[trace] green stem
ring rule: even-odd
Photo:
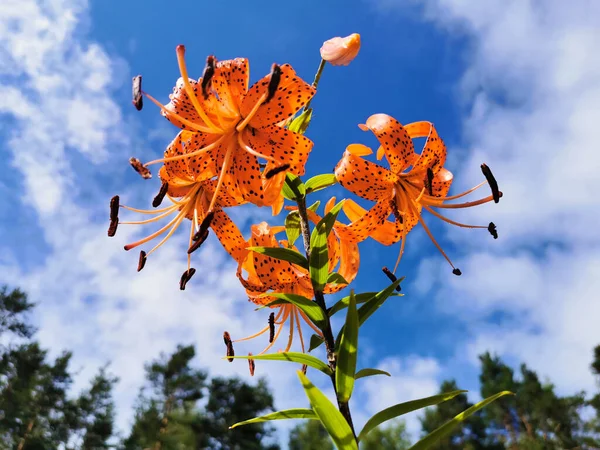
[[[320,80],[323,71],[326,64],[326,61],[322,58],[314,79],[312,86],[316,89]],[[305,112],[309,109],[312,99],[308,101],[303,110]]]
[[[328,363],[333,373],[331,377],[334,390],[337,397],[337,392],[335,382],[336,361],[335,342],[328,313],[323,291],[314,288],[315,301],[323,311],[326,318],[326,322],[323,331],[323,336],[325,344]],[[310,261],[311,248],[310,245],[310,231],[305,196],[301,195],[296,189],[292,187],[296,198],[300,220],[301,231],[307,259]],[[356,435],[349,407],[348,402],[342,402],[338,400],[338,409],[346,420],[351,429],[356,440]]]

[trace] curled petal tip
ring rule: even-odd
[[[359,33],[354,33],[346,37],[335,37],[324,42],[320,50],[321,57],[324,60],[335,66],[342,65],[348,65],[357,55],[360,49],[361,42]]]

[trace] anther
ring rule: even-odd
[[[189,248],[187,252],[189,254],[190,254],[197,250],[205,241],[208,237],[209,233],[209,231],[207,228],[202,235],[200,235],[199,237],[197,233],[194,237],[194,242]]]
[[[285,164],[280,166],[279,166],[272,169],[268,171],[265,176],[267,180],[278,174],[289,169],[290,168],[290,164]]]
[[[216,66],[215,65],[215,59],[213,55],[208,56],[205,68],[202,77],[201,87],[204,98],[207,99],[208,95],[207,89],[211,83],[212,78],[214,75]]]
[[[393,282],[397,281],[397,277],[386,267],[384,266],[382,269],[383,273]],[[395,288],[399,293],[401,290],[401,286],[399,285]]]
[[[143,165],[139,159],[132,157],[131,157],[129,161],[134,170],[144,178],[144,179],[148,179],[152,178],[152,175],[149,169]]]
[[[153,207],[156,208],[161,204],[163,200],[167,193],[169,187],[167,182],[163,182],[160,189],[158,193],[154,198],[152,204]]]
[[[143,106],[143,102],[142,89],[141,85],[142,83],[142,77],[143,76],[139,75],[132,78],[132,102],[135,107],[138,111],[142,110]]]
[[[139,272],[144,268],[147,259],[146,252],[142,250],[140,252],[137,270]]]
[[[255,370],[255,363],[254,359],[250,358],[248,360],[249,367],[249,371],[251,376],[254,376]],[[252,353],[250,352],[249,351],[248,356],[252,356]]]
[[[490,222],[487,229],[493,237],[494,239],[498,239],[498,235],[496,225],[492,222]]]
[[[232,342],[229,334],[226,330],[223,335],[224,340],[227,350],[227,358],[229,362],[233,362],[234,351]]]
[[[452,272],[454,275],[458,276],[462,275],[462,273],[459,268],[454,268]]]
[[[187,284],[195,273],[197,269],[193,268],[187,269],[189,270],[184,271],[181,277],[180,282],[180,290],[185,290]]]
[[[116,233],[118,225],[119,200],[118,195],[112,198],[110,202],[110,222],[108,230],[108,236],[113,237]]]
[[[194,236],[193,239],[195,241],[199,240],[202,236],[204,236],[210,225],[211,224],[214,217],[214,212],[210,211],[205,217],[201,223],[197,232]],[[203,238],[206,239],[206,237]]]
[[[305,364],[302,365],[302,369],[301,369],[303,374],[306,375],[307,369],[308,366]]]
[[[498,203],[500,198],[502,197],[502,193],[499,190],[497,182],[489,167],[485,163],[481,165],[481,169],[491,189],[493,197],[495,203]]]
[[[434,177],[433,171],[431,168],[427,168],[427,176],[425,180],[425,187],[427,190],[430,196],[433,196],[433,185],[432,185]]]
[[[275,95],[280,83],[281,79],[282,72],[280,66],[276,64],[273,64],[271,72],[270,80],[268,86],[268,92],[267,97],[264,103],[268,103]]]
[[[269,338],[269,343],[272,343],[274,339],[275,331],[275,314],[272,312],[269,317],[268,323],[269,325],[269,333],[270,331]]]

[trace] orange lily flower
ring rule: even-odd
[[[294,294],[300,295],[312,299],[314,295],[309,273],[306,269],[292,264],[286,261],[279,260],[254,252],[249,252],[245,258],[239,262],[237,275],[245,288],[250,301],[256,304],[265,305],[277,299],[264,294],[271,292]],[[270,343],[260,354],[264,353],[272,347],[284,328],[285,323],[289,320],[289,336],[287,345],[284,351],[289,351],[293,342],[294,330],[294,324],[296,324],[302,350],[305,351],[300,319],[301,318],[321,337],[322,333],[299,308],[291,304],[272,306],[280,310],[273,317],[273,323],[253,335],[237,340],[236,342],[252,339],[272,329]],[[359,261],[358,247],[356,243],[352,243],[339,239],[335,234],[337,229],[342,225],[336,222],[328,241],[329,257],[329,270],[333,271],[339,262],[339,272],[350,284],[354,279],[358,271]],[[287,241],[283,240],[278,242],[275,235],[285,230],[285,227],[270,227],[267,222],[252,226],[252,236],[248,242],[247,246],[257,246],[272,247],[287,246]],[[345,285],[335,284],[327,284],[324,290],[326,294],[333,293],[343,289]],[[310,211],[312,221],[317,221],[321,219],[314,212]],[[247,272],[247,277],[243,276],[243,271]]]
[[[184,58],[185,48],[181,44],[176,50],[181,77],[177,82],[168,104],[164,106],[148,94],[143,94],[160,107],[163,115],[172,123],[183,130],[176,139],[179,149],[173,154],[147,163],[143,166],[164,162],[170,177],[184,178],[189,174],[197,181],[216,179],[216,186],[206,211],[212,211],[222,190],[226,188],[233,197],[261,206],[268,206],[277,201],[284,182],[286,170],[301,176],[313,142],[304,136],[285,129],[281,125],[305,105],[315,94],[315,89],[298,77],[290,65],[273,65],[272,72],[248,88],[249,68],[247,59],[241,58],[217,62],[212,56],[207,59],[207,65],[202,78],[197,81],[189,78]],[[261,172],[258,158],[266,161],[266,168]]]
[[[341,161],[336,166],[335,173],[340,184],[358,196],[376,203],[368,212],[353,202],[345,201],[344,211],[352,222],[343,232],[347,239],[365,239],[368,235],[383,244],[388,245],[401,241],[400,253],[394,271],[395,273],[403,253],[406,235],[419,222],[434,244],[453,268],[453,274],[461,274],[437,242],[422,218],[422,208],[449,224],[469,228],[487,228],[496,239],[497,235],[494,223],[487,226],[468,225],[450,220],[435,210],[446,208],[465,208],[499,200],[502,194],[497,189],[497,185],[486,165],[484,172],[492,189],[493,195],[472,202],[448,204],[446,201],[460,198],[483,186],[484,182],[460,194],[447,196],[453,177],[452,173],[443,167],[446,157],[446,148],[431,122],[416,122],[403,126],[395,119],[385,114],[374,114],[365,123],[358,126],[365,131],[371,130],[382,145],[377,152],[378,159],[385,157],[389,164],[390,170],[362,158],[372,153],[371,149],[361,144],[353,144],[348,146]],[[420,154],[415,153],[412,138],[427,137],[424,147]],[[386,220],[393,215],[394,221]]]
[[[182,277],[182,290],[195,271],[190,267],[191,255],[205,240],[208,236],[208,227],[212,229],[225,249],[234,259],[238,260],[246,254],[245,242],[241,233],[221,207],[239,205],[239,200],[228,194],[227,190],[222,191],[213,210],[209,214],[209,205],[216,189],[217,180],[194,181],[192,176],[182,178],[170,176],[166,166],[161,168],[159,175],[163,182],[161,190],[154,200],[153,206],[158,207],[166,196],[172,204],[166,207],[152,210],[142,210],[118,204],[118,196],[115,202],[111,202],[111,228],[109,228],[109,237],[115,234],[117,224],[128,225],[142,225],[152,223],[174,215],[168,223],[155,232],[135,242],[124,246],[125,250],[130,250],[165,235],[148,253],[141,251],[138,271],[142,269],[148,256],[162,246],[174,233],[186,218],[191,221],[187,262],[187,270]],[[118,221],[118,207],[142,214],[155,216],[147,220],[123,222]]]

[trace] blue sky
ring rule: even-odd
[[[132,404],[143,377],[143,363],[180,343],[196,343],[199,363],[215,374],[248,376],[246,365],[221,361],[223,329],[240,336],[261,328],[267,317],[248,304],[234,274],[234,267],[214,239],[196,255],[194,266],[202,268],[183,293],[176,286],[184,265],[184,232],[160,249],[141,274],[136,272],[137,254],[124,252],[121,246],[142,233],[122,226],[114,240],[106,237],[108,199],[117,192],[126,204],[145,208],[158,189],[157,178],[145,183],[127,165],[131,155],[147,160],[159,155],[177,132],[149,101],[140,114],[130,105],[130,77],[143,74],[145,90],[165,103],[178,75],[174,46],[185,43],[189,74],[200,77],[207,54],[221,59],[248,57],[252,82],[267,74],[272,63],[290,63],[305,80],[311,81],[319,61],[319,47],[327,38],[359,32],[363,40],[359,57],[348,67],[326,67],[313,104],[315,111],[308,135],[315,143],[307,168],[307,176],[331,171],[348,144],[358,142],[377,148],[376,138],[356,127],[373,113],[388,113],[403,123],[430,119],[449,148],[446,167],[455,174],[453,193],[481,182],[480,163],[490,164],[505,195],[500,204],[460,211],[451,216],[462,222],[496,223],[501,237],[496,242],[484,231],[449,228],[430,216],[427,223],[464,275],[457,278],[420,228],[410,233],[399,274],[407,276],[402,298],[393,299],[361,331],[361,365],[388,368],[395,378],[364,382],[357,393],[356,412],[358,423],[389,404],[432,394],[443,379],[454,378],[477,399],[477,353],[494,350],[515,365],[525,361],[567,393],[595,387],[588,369],[592,347],[600,342],[594,319],[600,312],[597,296],[600,278],[598,197],[593,190],[600,164],[597,152],[600,91],[600,62],[592,57],[600,40],[595,20],[600,16],[599,4],[587,0],[567,5],[560,1],[449,1],[403,2],[396,0],[296,3],[275,7],[269,2],[211,3],[193,8],[162,2],[86,2],[82,0],[8,0],[0,9],[0,82],[0,283],[23,287],[39,305],[36,317],[42,341],[54,352],[72,348],[80,386],[100,366],[111,360],[112,371],[122,379],[116,391],[122,428],[131,420]],[[384,248],[368,241],[361,245],[361,271],[354,286],[357,291],[378,290],[387,283],[379,267],[394,264],[398,247]],[[279,408],[305,405],[293,368],[274,371],[272,365],[260,364],[256,374],[268,375]],[[268,211],[245,208],[231,214],[240,226],[271,219]],[[263,344],[250,342],[241,351],[257,351]],[[330,191],[340,198],[347,194],[338,186]]]

